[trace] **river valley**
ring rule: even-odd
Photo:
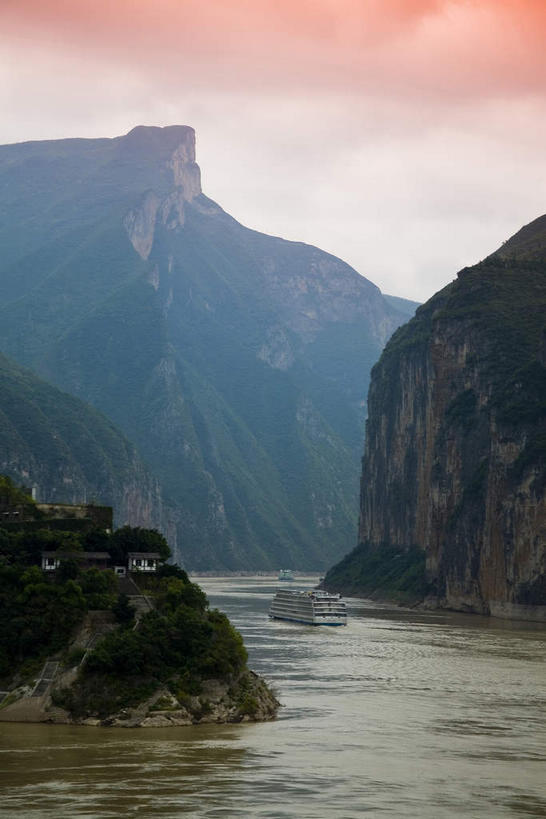
[[[249,653],[249,665],[273,685],[283,706],[276,722],[255,724],[213,725],[166,729],[112,729],[4,723],[0,725],[0,817],[82,817],[100,819],[119,817],[267,817],[271,819],[314,818],[397,817],[428,819],[481,819],[485,817],[546,817],[546,631],[543,626],[446,612],[419,612],[361,600],[348,600],[349,625],[341,628],[311,627],[269,620],[266,614],[277,584],[272,578],[198,578],[213,606],[225,611],[244,637]],[[304,584],[310,587],[317,578],[306,578]]]

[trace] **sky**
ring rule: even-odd
[[[118,136],[138,125],[186,124],[195,127],[204,192],[245,225],[265,232],[316,245],[344,259],[387,293],[423,301],[454,278],[458,269],[484,258],[522,226],[546,211],[546,1],[539,0],[0,0],[0,144],[37,139]]]

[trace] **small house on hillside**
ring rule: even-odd
[[[42,558],[42,570],[50,572],[57,570],[62,561],[75,561],[80,567],[85,569],[89,568],[108,569],[110,561],[110,554],[106,552],[80,552],[44,551],[41,556]]]
[[[157,571],[159,564],[162,560],[162,558],[160,554],[156,552],[134,552],[132,553],[128,553],[128,571],[130,572],[135,571],[146,572],[148,573]]]
[[[55,572],[63,561],[76,561],[81,569],[97,568],[102,570],[112,568],[117,576],[124,577],[127,572],[140,572],[151,573],[156,572],[163,559],[158,552],[135,552],[127,554],[127,563],[123,565],[113,565],[110,554],[106,552],[70,552],[59,550],[61,551],[45,551],[41,553],[42,569],[48,572]]]

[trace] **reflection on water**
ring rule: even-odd
[[[267,611],[276,583],[263,578],[209,579],[201,581],[213,606],[224,609],[245,637],[252,667],[271,681],[284,705],[277,721],[267,724],[159,729],[108,729],[0,724],[0,816],[5,817],[100,817],[137,816],[268,817],[375,817],[546,817],[546,704],[544,655],[546,632],[542,627],[471,616],[392,609],[365,601],[349,601],[349,626],[340,629],[316,628],[268,620]]]

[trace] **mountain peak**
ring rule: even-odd
[[[546,214],[539,217],[523,227],[507,241],[492,255],[498,257],[505,259],[519,259],[523,260],[542,259],[546,257]]]
[[[133,246],[143,259],[147,259],[151,250],[158,221],[171,230],[183,227],[185,220],[185,203],[190,203],[202,193],[201,185],[200,168],[195,161],[195,130],[188,126],[137,126],[124,136],[118,138],[121,152],[125,156],[129,155],[131,159],[159,161],[172,185],[171,189],[161,194],[153,190],[147,190],[139,206],[127,212],[123,223]]]
[[[192,127],[183,125],[175,125],[162,127],[138,125],[124,135],[117,138],[123,149],[135,153],[149,154],[150,152],[170,155],[181,146],[184,146],[187,153],[188,161],[195,162],[195,132]]]

